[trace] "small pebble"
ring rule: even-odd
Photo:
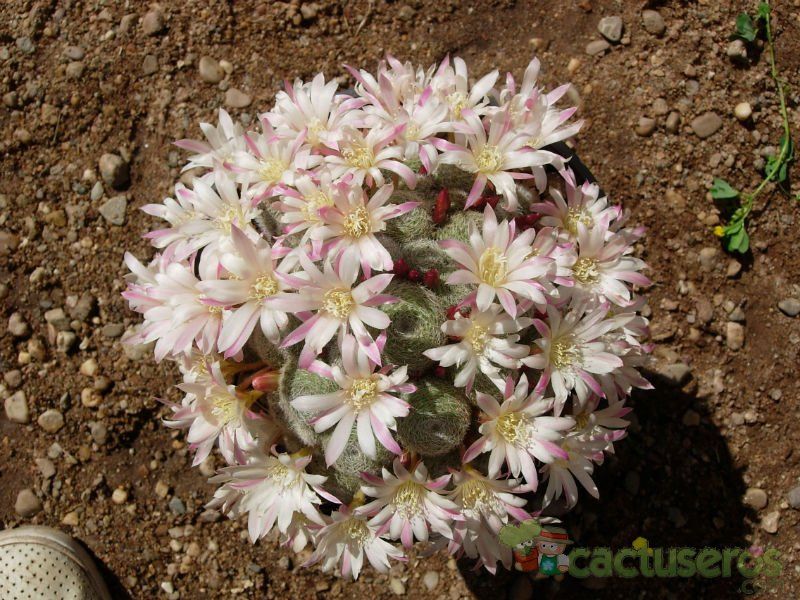
[[[740,262],[734,259],[731,259],[728,264],[726,271],[726,277],[730,278],[734,278],[741,272],[742,266]]]
[[[71,331],[59,331],[56,338],[56,348],[58,352],[68,354],[74,347],[77,342],[77,337],[75,333]]]
[[[757,488],[748,488],[745,493],[744,498],[744,503],[749,506],[758,510],[760,510],[766,507],[768,503],[768,498],[767,494],[763,489]]]
[[[676,111],[671,111],[667,117],[665,125],[667,132],[673,134],[678,132],[680,121],[680,114]]]
[[[170,509],[174,514],[179,515],[184,515],[186,512],[186,508],[184,503],[179,497],[175,496],[169,501],[168,505]]]
[[[643,25],[646,31],[651,34],[659,37],[665,33],[666,26],[662,16],[658,11],[648,9],[643,11],[642,12],[642,19]]]
[[[654,131],[656,127],[656,123],[655,119],[643,116],[639,120],[637,125],[635,129],[635,133],[641,137],[649,137]]]
[[[52,478],[55,475],[56,471],[54,463],[48,458],[36,458],[35,463],[41,474],[43,478],[48,479]]]
[[[200,78],[207,83],[219,83],[224,77],[225,73],[217,60],[208,56],[201,56],[198,67]]]
[[[787,497],[788,502],[791,507],[795,509],[800,509],[800,486],[796,486],[788,492]]]
[[[792,318],[798,316],[800,313],[800,299],[794,298],[787,298],[778,302],[778,307],[781,312],[785,315]]]
[[[726,55],[730,58],[737,61],[747,60],[747,50],[745,45],[743,41],[739,39],[735,39],[729,43],[726,49]]]
[[[252,101],[251,96],[235,88],[229,88],[225,94],[225,105],[232,108],[244,108],[250,105]]]
[[[11,389],[15,389],[19,387],[22,383],[22,372],[18,369],[13,369],[4,373],[3,378],[5,382]]]
[[[111,338],[119,338],[124,332],[124,325],[119,323],[114,323],[105,325],[101,330],[102,337]]]
[[[432,591],[436,588],[439,582],[439,576],[438,572],[434,571],[427,571],[423,576],[422,580],[427,590]]]
[[[734,109],[734,114],[737,119],[742,122],[747,121],[751,117],[752,111],[751,105],[747,102],[741,102],[736,105]]]
[[[779,527],[780,513],[779,511],[772,511],[763,517],[761,523],[761,527],[764,531],[768,533],[773,534],[777,533]]]
[[[102,422],[91,422],[90,425],[90,433],[92,438],[94,442],[101,446],[107,442],[108,434],[108,430],[106,425]]]
[[[119,226],[124,225],[126,219],[127,199],[124,195],[118,195],[109,199],[99,207],[99,212],[109,224]]]
[[[164,482],[160,480],[155,484],[155,492],[158,497],[162,498],[166,498],[169,492],[169,485]]]
[[[109,186],[115,189],[123,189],[127,187],[130,181],[130,171],[128,163],[118,155],[110,153],[104,153],[99,160],[98,165],[102,179]]]
[[[25,488],[20,491],[17,496],[14,507],[15,512],[20,516],[24,518],[28,518],[40,513],[43,507],[41,502],[31,489]]]
[[[116,488],[112,493],[112,502],[118,505],[122,505],[127,501],[128,497],[128,492],[123,488]]]
[[[698,137],[702,139],[706,139],[716,133],[723,125],[722,119],[714,111],[709,111],[695,118],[691,123],[691,128]]]
[[[600,34],[608,40],[608,41],[616,43],[622,39],[623,22],[620,16],[607,16],[600,20],[597,28]]]
[[[83,362],[80,366],[80,373],[84,375],[89,377],[93,377],[97,372],[99,367],[97,361],[93,358],[89,358]]]
[[[392,578],[390,581],[390,587],[392,591],[395,595],[403,595],[407,592],[404,583],[400,579],[396,578]]]
[[[145,76],[151,75],[157,72],[159,67],[158,64],[158,60],[156,56],[151,54],[145,55],[142,65],[142,71]]]
[[[49,433],[56,433],[64,426],[64,417],[60,411],[53,409],[49,409],[38,417],[37,422],[42,429]]]
[[[153,9],[146,13],[142,19],[142,30],[147,35],[156,35],[162,31],[165,26],[165,21],[163,13],[157,9]]]
[[[104,191],[101,181],[96,181],[93,186],[90,193],[90,198],[92,201],[96,201],[100,199],[103,195]]]
[[[703,270],[708,271],[713,270],[716,265],[719,251],[716,247],[706,247],[701,249],[698,255],[698,259]]]
[[[745,329],[741,324],[730,321],[726,325],[726,345],[732,350],[739,350],[743,347],[745,338]]]
[[[66,514],[62,519],[61,523],[68,526],[75,527],[79,525],[79,517],[76,511],[71,511]]]
[[[15,393],[11,396],[5,399],[4,405],[6,417],[9,421],[20,424],[26,424],[30,422],[30,415],[25,392],[21,390]]]
[[[604,54],[610,48],[610,44],[604,40],[595,40],[588,43],[585,50],[587,54],[592,56],[596,56]]]
[[[29,336],[31,331],[29,326],[20,312],[15,312],[10,317],[8,323],[8,331],[12,336],[20,338],[25,338]]]

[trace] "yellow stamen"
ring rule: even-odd
[[[464,336],[464,340],[468,342],[472,347],[473,351],[477,354],[482,354],[488,342],[490,341],[491,337],[486,327],[473,323]]]
[[[554,367],[559,370],[565,369],[580,360],[580,350],[576,347],[574,339],[570,336],[566,336],[553,341],[550,350],[550,360]]]
[[[464,93],[460,92],[454,92],[447,96],[446,99],[456,120],[462,118],[462,110],[466,107],[468,99]]]
[[[485,283],[493,287],[496,287],[504,282],[507,272],[507,258],[503,252],[495,247],[489,247],[481,254],[478,264],[479,269],[478,277]]]
[[[273,295],[278,292],[278,282],[272,275],[263,275],[256,279],[251,288],[250,294],[249,298],[257,301]]]
[[[489,174],[495,173],[501,170],[502,164],[502,158],[499,150],[496,146],[485,145],[475,157],[475,163],[480,173]]]
[[[578,223],[582,223],[585,227],[591,227],[593,224],[593,220],[590,214],[582,210],[570,208],[565,219],[565,227],[572,235],[577,235],[577,227]]]
[[[370,216],[366,208],[362,206],[347,214],[344,219],[343,227],[348,236],[355,238],[359,238],[371,232],[371,227]]]
[[[374,162],[374,157],[371,151],[366,145],[360,144],[355,144],[350,147],[343,150],[342,152],[342,156],[349,165],[358,169],[368,169],[372,167]]]
[[[527,420],[524,414],[517,412],[509,412],[502,415],[497,419],[496,426],[496,430],[503,438],[507,442],[512,444],[519,440],[523,439]]]
[[[573,275],[576,280],[585,285],[597,283],[600,278],[600,272],[598,268],[598,261],[591,258],[579,258],[573,266]]]
[[[370,377],[354,379],[349,390],[348,404],[356,411],[360,411],[368,407],[374,402],[377,397],[378,391],[377,381]]]
[[[399,486],[394,495],[394,503],[397,508],[397,512],[402,516],[406,518],[411,518],[420,514],[423,504],[423,495],[424,487],[416,482],[408,481]]]
[[[322,306],[323,310],[331,314],[339,319],[346,319],[349,315],[354,307],[355,303],[352,297],[351,290],[343,289],[333,289],[326,292],[323,297]]]
[[[357,543],[357,545],[362,546],[367,542],[371,540],[373,536],[369,528],[363,520],[354,518],[352,518],[343,523],[342,527],[345,533],[349,538]]]
[[[289,165],[278,159],[270,158],[261,163],[258,173],[262,180],[268,183],[274,183],[280,180],[284,172],[288,169]]]

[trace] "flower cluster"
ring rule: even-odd
[[[626,399],[633,389],[650,386],[637,370],[649,351],[647,322],[636,289],[649,284],[633,246],[644,230],[626,225],[626,215],[591,183],[577,183],[569,161],[551,147],[580,130],[571,110],[556,106],[567,86],[546,93],[538,83],[539,61],[533,59],[520,82],[494,71],[473,82],[462,59],[447,60],[426,70],[388,57],[375,73],[350,68],[355,90],[345,92],[319,74],[310,82],[296,81],[277,95],[274,106],[245,128],[220,109],[218,125],[201,124],[206,141],[180,140],[176,144],[191,153],[173,197],[142,208],[167,224],[147,235],[157,252],[147,264],[126,253],[130,273],[124,297],[143,320],[127,343],[153,344],[156,359],[176,360],[183,375],[181,402],[172,404],[167,426],[185,429],[197,465],[217,449],[227,464],[211,481],[219,486],[209,504],[234,517],[245,514],[253,542],[275,529],[295,552],[313,544],[310,562],[357,578],[365,560],[382,572],[416,542],[428,542],[471,557],[488,570],[510,566],[510,552],[497,541],[500,529],[561,498],[568,507],[578,502],[578,484],[597,497],[591,473],[626,432]]]

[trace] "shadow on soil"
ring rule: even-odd
[[[577,548],[611,547],[612,551],[627,547],[639,536],[646,538],[652,548],[687,547],[698,548],[750,547],[745,538],[755,513],[741,502],[746,488],[739,469],[734,466],[725,440],[717,428],[706,422],[690,427],[682,423],[683,414],[690,408],[701,414],[706,413],[703,401],[667,385],[654,374],[646,374],[657,389],[634,395],[632,402],[635,417],[627,438],[615,445],[617,453],[595,470],[595,477],[601,496],[597,502],[582,490],[578,507],[562,518]],[[732,598],[740,595],[744,579],[735,572],[730,578],[649,578],[640,576],[630,579],[617,577],[582,580],[566,577],[561,583],[547,579],[530,584],[527,575],[502,571],[495,576],[472,570],[472,561],[461,560],[459,567],[470,589],[478,598],[487,600],[541,598],[630,598],[645,594],[649,597]]]

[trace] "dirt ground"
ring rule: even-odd
[[[384,577],[368,569],[355,584],[305,568],[271,539],[252,546],[243,527],[203,508],[213,489],[191,464],[182,435],[161,426],[159,396],[174,397],[175,370],[118,343],[122,333],[136,321],[121,297],[124,250],[149,258],[151,250],[141,237],[154,223],[137,208],[169,194],[182,162],[172,140],[199,136],[198,121],[213,120],[230,87],[250,97],[250,105],[229,110],[247,122],[266,109],[284,78],[343,75],[342,62],[372,68],[386,52],[426,65],[453,53],[464,57],[475,74],[496,68],[520,72],[536,52],[549,85],[572,81],[571,99],[588,122],[575,141],[577,150],[613,200],[622,202],[649,231],[639,251],[651,266],[651,306],[656,352],[651,371],[656,390],[634,396],[635,422],[617,454],[599,469],[600,502],[586,497],[566,522],[580,546],[628,547],[640,535],[654,547],[776,547],[781,553],[782,577],[758,582],[760,594],[782,598],[800,597],[800,394],[797,383],[800,318],[785,315],[777,303],[800,296],[800,267],[796,258],[797,202],[778,193],[762,195],[752,221],[753,252],[739,259],[724,254],[710,231],[721,218],[707,191],[715,174],[743,190],[756,186],[765,157],[778,141],[781,125],[765,56],[752,47],[745,61],[727,56],[736,14],[756,2],[678,2],[458,0],[277,2],[193,0],[163,3],[160,9],[136,0],[5,0],[0,8],[0,329],[0,397],[11,400],[0,414],[0,527],[36,522],[61,527],[84,541],[107,567],[119,598],[392,598],[529,598],[531,583],[508,572],[492,578],[443,555],[413,558]],[[732,597],[741,593],[741,578],[671,580],[640,578],[547,582],[535,597],[631,598]],[[790,85],[792,128],[799,139],[800,1],[775,3],[779,67]],[[98,159],[110,151],[130,161],[130,185],[118,192],[99,180]],[[597,22],[609,14],[623,17],[624,38],[597,56],[587,53],[587,44],[600,39]],[[197,67],[202,56],[226,61],[229,72],[217,85],[201,80]],[[691,121],[713,110],[721,125],[710,137],[699,138]],[[656,8],[667,27],[662,36],[645,30],[641,11]],[[122,195],[111,207],[125,208],[123,226],[109,223],[107,200]],[[752,105],[752,118],[739,123],[732,108],[744,100]],[[8,420],[10,403],[22,422]]]

